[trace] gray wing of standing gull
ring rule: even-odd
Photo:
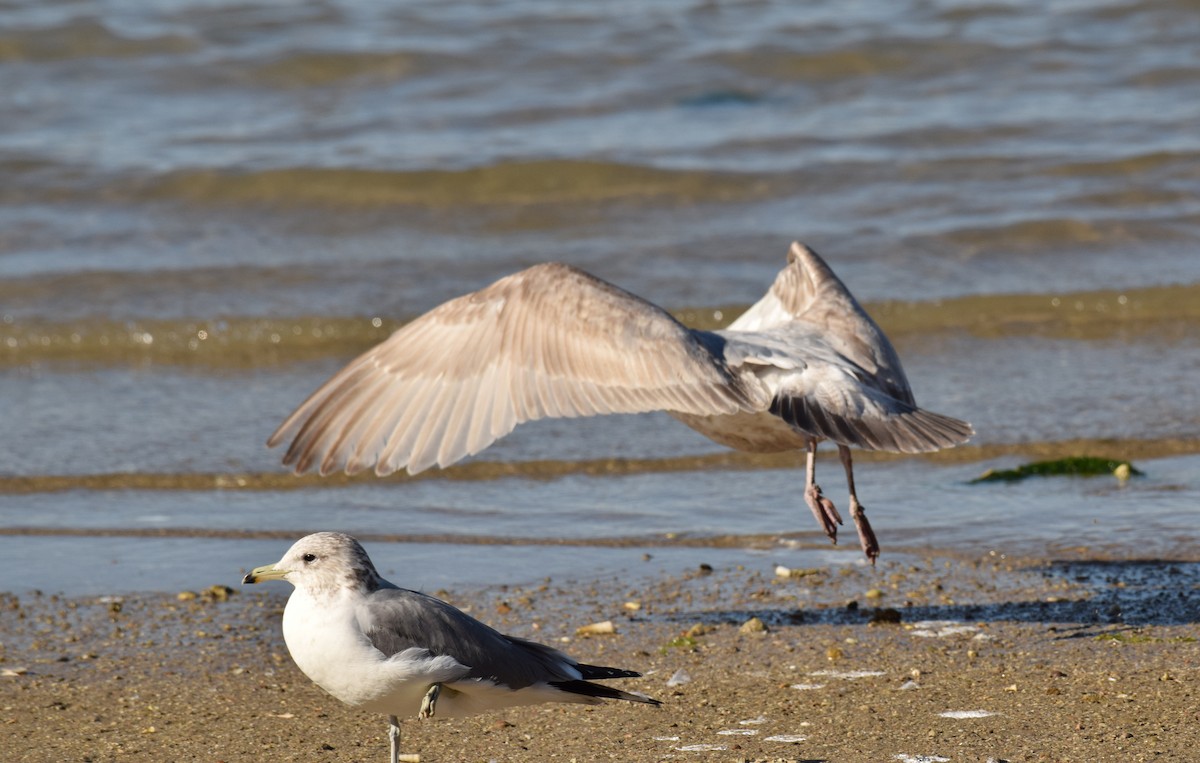
[[[427,649],[433,656],[448,655],[470,670],[462,677],[491,679],[516,691],[537,683],[570,682],[589,677],[623,677],[614,675],[599,676],[583,675],[569,657],[549,647],[504,635],[441,600],[417,592],[399,588],[380,588],[367,596],[356,612],[359,625],[375,647],[388,658],[409,648]],[[617,671],[625,676],[638,675],[628,671]]]
[[[414,474],[436,464],[443,467],[480,451],[524,422],[542,418],[670,410],[706,415],[730,414],[751,407],[741,383],[694,333],[658,307],[593,276],[561,263],[537,265],[442,305],[400,328],[387,340],[357,358],[315,392],[270,436],[269,447],[295,434],[283,462],[301,473],[315,466],[323,475],[341,466],[350,474],[372,466],[380,476],[405,467]]]
[[[788,262],[764,297],[720,334],[727,338],[725,358],[733,369],[746,364],[778,365],[786,361],[795,373],[789,384],[778,389],[768,410],[802,431],[846,445],[869,449],[913,453],[934,451],[966,442],[975,432],[966,421],[918,408],[897,354],[887,337],[817,253],[796,241],[789,252]]]

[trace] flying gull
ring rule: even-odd
[[[836,442],[848,483],[850,508],[864,553],[874,562],[880,548],[855,492],[850,447],[908,453],[930,452],[964,443],[974,432],[968,422],[918,408],[898,357],[887,337],[818,254],[797,241],[767,294],[723,331],[690,330],[659,307],[574,267],[557,263],[539,264],[441,305],[397,330],[391,337],[354,360],[311,395],[268,439],[270,447],[292,438],[283,461],[299,474],[314,468],[323,475],[340,468],[351,475],[371,466],[381,476],[405,467],[412,475],[433,466],[445,467],[482,450],[523,423],[535,419],[663,410],[720,444],[752,453],[807,449],[805,501],[834,543],[842,517],[814,480],[816,448],[821,439]]]
[[[634,671],[583,664],[550,647],[500,633],[437,598],[397,587],[381,577],[357,540],[342,533],[321,532],[299,539],[277,563],[255,568],[242,579],[245,584],[284,579],[295,586],[283,613],[283,633],[289,652],[300,670],[327,692],[346,704],[389,716],[390,763],[399,761],[400,727],[398,717],[405,715],[455,717],[508,707],[545,702],[596,704],[606,698],[660,705],[659,700],[597,684],[593,680],[641,676]],[[404,760],[420,760],[410,754]]]

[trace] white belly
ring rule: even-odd
[[[408,659],[398,655],[389,659],[376,649],[359,627],[353,613],[354,603],[348,600],[319,603],[297,591],[290,598],[283,617],[283,632],[288,649],[297,666],[317,685],[346,704],[384,713],[400,715],[416,714],[425,693],[432,683],[455,680],[465,675],[469,670],[448,657],[432,658],[424,650]]]

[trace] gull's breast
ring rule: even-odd
[[[351,601],[319,602],[297,590],[290,598],[283,616],[283,633],[288,650],[296,664],[306,676],[332,696],[352,706],[370,706],[395,695],[407,683],[389,668],[388,661],[359,628]],[[420,688],[414,680],[412,690],[416,694],[411,709],[397,709],[391,712],[415,713],[428,684]]]

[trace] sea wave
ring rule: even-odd
[[[658,199],[682,203],[735,201],[768,196],[781,181],[771,176],[728,172],[665,169],[646,166],[583,160],[549,159],[507,162],[459,170],[373,170],[353,168],[300,167],[243,172],[211,170],[182,170],[126,187],[124,194],[139,202],[167,198],[198,204],[256,204],[342,207],[396,205],[435,207],[579,203]]]
[[[293,166],[248,170],[195,167],[151,175],[130,170],[110,175],[88,167],[27,158],[0,156],[0,201],[7,204],[100,202],[110,204],[139,204],[169,202],[185,205],[226,208],[253,205],[275,208],[375,209],[390,206],[434,209],[542,205],[578,205],[625,201],[682,204],[739,202],[768,198],[794,186],[797,181],[785,174],[670,168],[583,159],[541,159],[500,162],[460,169],[368,169],[360,167]]]
[[[716,55],[716,60],[749,75],[792,82],[819,83],[829,82],[840,83],[858,78],[881,77],[906,80],[919,75],[943,74],[954,71],[956,67],[983,65],[988,57],[1004,55],[1006,50],[989,44],[962,40],[938,39],[917,40],[875,38],[859,43],[851,43],[825,50],[802,50],[780,46],[766,46]]]
[[[0,62],[33,62],[40,63],[99,58],[127,58],[187,53],[200,49],[200,42],[187,36],[170,34],[138,37],[123,35],[114,31],[102,21],[85,17],[71,19],[63,23],[19,30],[10,30],[0,33]]]
[[[22,319],[10,314],[0,316],[0,367],[59,362],[84,367],[156,363],[215,369],[269,367],[324,358],[350,357],[381,341],[411,317],[306,315],[269,317],[228,317],[217,319],[152,319],[123,321],[90,317],[61,322]],[[981,339],[1030,336],[1077,340],[1135,340],[1151,335],[1160,341],[1181,340],[1193,336],[1200,321],[1200,283],[1132,289],[1040,294],[973,295],[935,301],[869,303],[866,307],[894,340],[946,333],[965,333]],[[673,311],[677,318],[691,327],[707,330],[722,328],[746,310],[747,304],[716,307],[687,307]],[[23,288],[19,281],[0,285],[0,305],[6,290]]]
[[[570,476],[611,477],[686,472],[775,470],[798,468],[796,452],[767,453],[724,452],[659,458],[618,458],[506,461],[473,461],[411,475],[401,471],[381,478],[367,471],[350,477],[341,472],[323,476],[313,474],[295,475],[281,471],[224,473],[200,472],[120,472],[81,474],[0,475],[0,495],[26,495],[78,490],[97,491],[280,491],[341,488],[374,483],[405,483],[419,480],[490,481],[505,479],[552,480]],[[1048,460],[1087,454],[1091,456],[1126,461],[1200,454],[1200,438],[1188,437],[1136,438],[1076,438],[1054,441],[968,444],[927,454],[901,454],[878,451],[856,451],[855,462],[876,463],[912,459],[943,465],[978,463],[1006,457],[1019,457],[1031,460]]]

